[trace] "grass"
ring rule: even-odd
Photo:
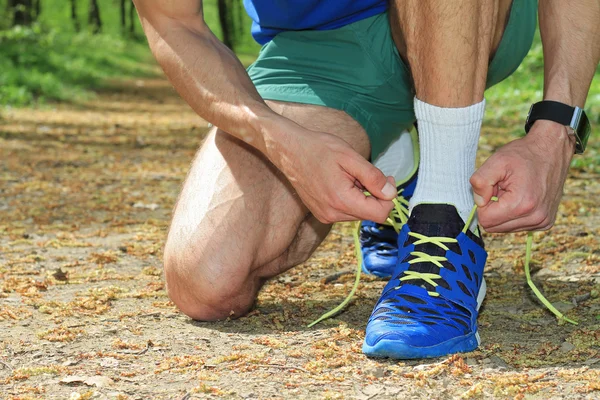
[[[48,0],[43,2],[41,14],[36,24],[30,27],[17,27],[0,30],[0,105],[20,107],[42,104],[49,101],[82,101],[94,95],[94,90],[103,87],[109,78],[129,78],[156,75],[158,71],[149,50],[136,15],[134,36],[121,32],[119,9],[114,2],[99,0],[102,23],[102,34],[94,35],[88,31],[86,19],[89,1],[78,0],[78,19],[83,31],[76,33],[71,19],[69,3],[62,0]],[[242,62],[248,65],[253,61],[260,47],[248,34],[241,36],[236,49]],[[217,36],[221,35],[216,0],[204,1],[206,21]],[[244,13],[243,32],[249,32],[251,21]],[[5,11],[0,11],[0,27],[9,20]],[[6,10],[6,0],[0,0],[0,10]]]
[[[42,104],[48,101],[80,101],[92,96],[94,90],[103,86],[108,78],[121,78],[147,76],[157,74],[157,70],[145,42],[142,38],[142,30],[136,16],[135,27],[138,37],[133,37],[128,34],[122,36],[120,22],[119,9],[114,1],[99,0],[102,23],[102,34],[94,35],[89,32],[87,21],[89,0],[78,0],[77,5],[78,17],[82,32],[76,32],[70,13],[70,3],[62,0],[44,0],[39,18],[35,24],[29,27],[5,27],[10,19],[7,14],[6,0],[0,0],[1,18],[4,29],[0,31],[0,105],[19,107]]]
[[[537,33],[532,48],[523,62],[516,72],[507,79],[486,92],[486,98],[490,104],[486,110],[486,119],[499,123],[507,120],[522,119],[522,115],[526,114],[531,104],[542,99],[543,93],[543,57],[541,41]],[[600,123],[600,66],[596,71],[595,77],[592,83],[586,105],[587,112],[593,125]]]
[[[16,106],[24,106],[51,100],[70,101],[83,99],[91,95],[90,89],[99,88],[107,78],[118,77],[149,76],[156,73],[156,68],[150,60],[150,56],[145,44],[108,35],[92,35],[88,33],[71,34],[53,30],[45,30],[39,24],[32,27],[17,27],[0,33],[0,104]]]
[[[156,68],[150,60],[150,56],[145,44],[108,35],[92,35],[88,33],[75,34],[43,29],[41,25],[30,27],[17,27],[0,32],[0,104],[15,106],[24,106],[51,100],[68,101],[79,100],[91,95],[90,89],[100,87],[107,78],[118,77],[149,76],[156,73]]]

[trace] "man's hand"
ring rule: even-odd
[[[526,137],[509,143],[491,156],[471,178],[476,203],[479,207],[478,216],[483,227],[490,232],[504,232],[549,229],[554,223],[569,165],[574,153],[575,143],[574,137],[567,134],[567,128],[552,121],[537,120]],[[544,0],[539,3],[539,22],[544,54],[544,100],[554,100],[573,106],[583,107],[593,77],[600,59],[600,47],[595,45],[600,39],[600,0],[568,2],[561,0]],[[493,195],[498,196],[499,202],[489,202]]]
[[[307,130],[294,124],[286,127],[288,140],[274,144],[274,148],[267,155],[289,180],[306,206],[320,222],[327,223],[364,219],[373,220],[380,223],[384,222],[393,207],[392,199],[397,196],[394,177],[387,177],[352,148],[348,143],[334,135]],[[368,190],[373,196],[366,196],[362,190]]]
[[[538,230],[547,230],[553,226],[560,201],[569,166],[574,153],[575,141],[573,135],[568,135],[566,127],[552,121],[537,120],[527,136],[509,143],[501,148],[482,165],[471,178],[480,223],[487,232],[508,232]],[[498,196],[498,202],[490,202],[491,196]]]

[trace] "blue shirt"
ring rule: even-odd
[[[387,0],[243,0],[247,12],[253,21],[251,33],[256,41],[261,44],[265,44],[280,32],[300,30],[327,30],[339,28],[345,25],[370,17],[383,12],[387,9]]]

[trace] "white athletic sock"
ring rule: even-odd
[[[414,106],[418,127],[420,150],[419,176],[415,192],[410,201],[410,209],[420,203],[438,203],[453,204],[457,209],[463,221],[467,220],[474,203],[472,189],[469,180],[475,169],[476,154],[485,106],[485,98],[482,102],[463,108],[444,108],[435,106],[422,102],[415,97]],[[477,224],[476,220],[470,228],[474,231]]]
[[[381,153],[376,158],[373,164],[383,172],[387,176],[393,176],[397,182],[406,180],[414,170],[415,159],[413,147],[417,145],[412,139],[410,131],[405,130]]]

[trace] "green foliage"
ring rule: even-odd
[[[49,100],[72,101],[81,99],[91,95],[91,90],[100,87],[106,78],[150,75],[155,71],[155,65],[152,61],[137,16],[133,19],[135,35],[130,34],[128,26],[125,33],[121,25],[120,8],[117,0],[98,0],[102,24],[102,35],[92,35],[88,26],[89,0],[76,0],[77,20],[81,32],[76,32],[69,1],[61,0],[44,0],[41,4],[41,12],[35,24],[29,27],[9,27],[11,12],[7,6],[7,0],[0,0],[0,105],[24,106]],[[126,18],[129,22],[129,10],[132,5],[128,0]]]
[[[70,0],[43,0],[41,4],[41,14],[36,21],[45,27],[63,32],[75,32],[74,24],[71,18]],[[120,35],[122,31],[120,23],[120,13],[118,0],[98,0],[101,18],[103,25],[102,29],[103,33],[111,35]],[[78,20],[82,30],[88,30],[88,17],[90,2],[89,0],[76,0],[76,5]],[[0,29],[5,29],[10,28],[9,24],[10,20],[8,12],[7,0],[0,0]],[[135,30],[139,38],[144,36],[136,14],[135,19]],[[131,0],[127,0],[127,10],[131,4]]]
[[[243,13],[242,19],[243,23],[243,27],[240,27],[239,38],[236,44],[236,53],[243,63],[246,65],[250,64],[254,59],[260,49],[260,45],[254,41],[250,33],[251,25],[251,20],[244,10],[240,8]],[[217,0],[203,0],[203,10],[206,23],[217,37],[221,38],[222,34],[218,15]]]
[[[15,27],[9,30],[0,31],[0,104],[22,106],[38,101],[51,100],[73,101],[88,95],[87,89],[99,87],[105,78],[147,75],[152,74],[154,70],[145,44],[138,43],[107,35],[92,35],[88,33],[67,33],[49,29],[43,29],[39,24],[31,27]]]
[[[135,36],[123,31],[118,0],[98,0],[102,24],[102,35],[92,35],[87,21],[90,0],[77,0],[77,20],[82,32],[77,33],[71,15],[70,1],[61,0],[43,0],[41,12],[36,23],[30,27],[9,27],[10,13],[7,7],[7,0],[0,0],[0,105],[24,106],[49,100],[67,101],[80,100],[92,94],[92,90],[101,86],[106,78],[114,77],[143,76],[151,74],[156,70],[136,14],[134,20]],[[260,47],[249,35],[251,19],[244,14],[242,26],[243,33],[237,40],[236,49],[242,62],[247,65],[253,61]],[[206,21],[216,35],[221,37],[216,0],[204,0],[204,8]],[[132,3],[127,2],[127,14]]]

